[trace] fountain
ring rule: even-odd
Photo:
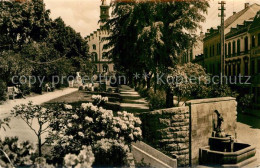
[[[204,147],[200,148],[199,155],[199,161],[201,165],[206,165],[222,167],[241,167],[253,162],[256,160],[255,154],[256,152],[256,148],[251,146],[252,145],[241,143],[235,142],[235,138],[230,135],[225,134],[221,126],[224,121],[224,120],[221,114],[216,110],[215,109],[216,119],[213,119],[213,126],[214,130],[212,133],[212,137],[209,138],[209,146]]]

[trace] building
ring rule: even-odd
[[[220,30],[220,26],[216,28],[211,28],[207,30],[207,32],[203,41],[203,45],[204,57],[203,62],[207,72],[213,75],[219,75],[221,71],[221,56],[220,58],[221,53],[221,49],[220,36],[221,38]],[[249,3],[245,3],[245,6],[243,10],[237,13],[235,12],[234,11],[233,15],[226,19],[224,24],[225,30],[225,35],[227,35],[231,30],[244,24],[245,21],[251,20],[255,17],[256,13],[260,10],[260,5],[257,4],[249,5]],[[226,52],[227,50],[226,54],[230,54],[228,50],[228,46],[225,46]],[[248,39],[248,43],[250,39],[250,37],[249,36]],[[233,49],[231,48],[230,52]],[[249,48],[247,48],[248,50],[249,52]]]
[[[108,50],[103,48],[103,47],[106,42],[105,40],[104,42],[104,37],[108,37],[110,33],[109,29],[106,27],[105,26],[105,22],[110,18],[109,11],[109,4],[108,6],[105,0],[103,0],[101,5],[100,8],[100,19],[99,24],[100,28],[95,31],[85,38],[87,41],[89,48],[89,52],[91,55],[92,61],[95,65],[95,70],[97,73],[101,73],[105,74],[114,73],[114,65],[112,61],[107,56],[107,54]]]
[[[198,36],[196,40],[192,45],[192,47],[191,47],[184,52],[181,58],[181,62],[183,63],[194,62],[195,58],[200,55],[203,55],[203,43],[204,35],[202,31],[199,36]]]
[[[257,14],[255,17],[253,22],[250,27],[249,32],[251,40],[251,50],[250,54],[251,54],[250,59],[251,67],[250,65],[252,80],[252,84],[251,88],[252,92],[254,95],[254,108],[258,109],[259,111],[260,107],[260,12],[259,10]]]

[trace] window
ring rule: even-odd
[[[260,32],[258,35],[258,46],[260,46]]]
[[[236,52],[236,42],[234,40],[232,45],[233,45],[232,51],[233,49],[233,56],[235,56]]]
[[[228,69],[228,76],[231,76],[231,64],[229,64]]]
[[[92,55],[92,60],[93,62],[97,62],[98,61],[98,57],[96,52],[93,52]]]
[[[240,55],[240,48],[241,48],[240,44],[240,40],[238,38],[237,43],[237,54]]]
[[[233,76],[236,76],[236,65],[234,63],[233,68]]]
[[[95,44],[92,46],[94,51],[95,49],[96,51],[96,45]]]
[[[108,65],[104,64],[103,67],[103,72],[108,72]]]
[[[237,75],[238,77],[241,73],[241,67],[239,62],[237,65]]]
[[[246,75],[248,75],[248,62],[245,62],[245,66],[244,73]]]
[[[251,62],[251,75],[254,75],[255,73],[255,61],[253,59]]]
[[[215,46],[213,44],[212,49],[212,56],[215,56]]]
[[[227,44],[225,44],[225,56],[227,56],[228,55]]]
[[[229,41],[228,46],[228,57],[232,56],[231,55],[231,43]]]
[[[208,56],[208,49],[206,48],[204,49],[205,57],[206,59]]]
[[[248,37],[246,36],[244,40],[245,47],[245,51],[247,54],[248,50]]]
[[[252,47],[253,49],[256,45],[255,44],[256,37],[254,35],[251,37],[252,43]]]
[[[257,64],[257,72],[260,73],[260,59],[258,59]]]
[[[210,55],[209,55],[211,58],[212,54],[212,47],[210,47]]]
[[[102,59],[106,59],[107,57],[106,53],[107,54],[105,51],[103,54],[102,52]]]

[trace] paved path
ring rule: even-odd
[[[29,97],[25,99],[20,99],[10,100],[5,103],[2,105],[0,105],[0,119],[10,116],[10,113],[14,106],[21,104],[26,104],[31,101],[35,104],[41,104],[48,101],[62,96],[77,91],[77,88],[67,88],[62,90],[58,90],[54,92],[45,93],[45,94],[32,97]],[[7,131],[3,131],[3,128],[0,132],[0,137],[2,138],[6,136],[18,136],[21,141],[29,140],[34,143],[35,143],[37,139],[33,132],[30,129],[25,123],[24,121],[18,118],[11,118],[10,127],[12,128],[10,129],[7,128]]]
[[[120,94],[122,98],[122,101],[120,105],[122,109],[122,111],[133,112],[131,113],[145,112],[149,111],[149,109],[148,102],[143,98],[133,89],[128,86],[124,85],[122,85],[120,89]]]

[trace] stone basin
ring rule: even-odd
[[[205,165],[219,166],[226,167],[241,167],[246,165],[256,160],[255,156],[256,150],[256,148],[248,144],[238,143],[235,142],[233,148],[233,152],[226,152],[214,150],[213,149],[212,151],[210,146],[203,147],[205,148],[200,148],[199,154],[200,156],[200,164]],[[219,141],[221,141],[225,143],[228,142],[224,139],[223,139]]]

